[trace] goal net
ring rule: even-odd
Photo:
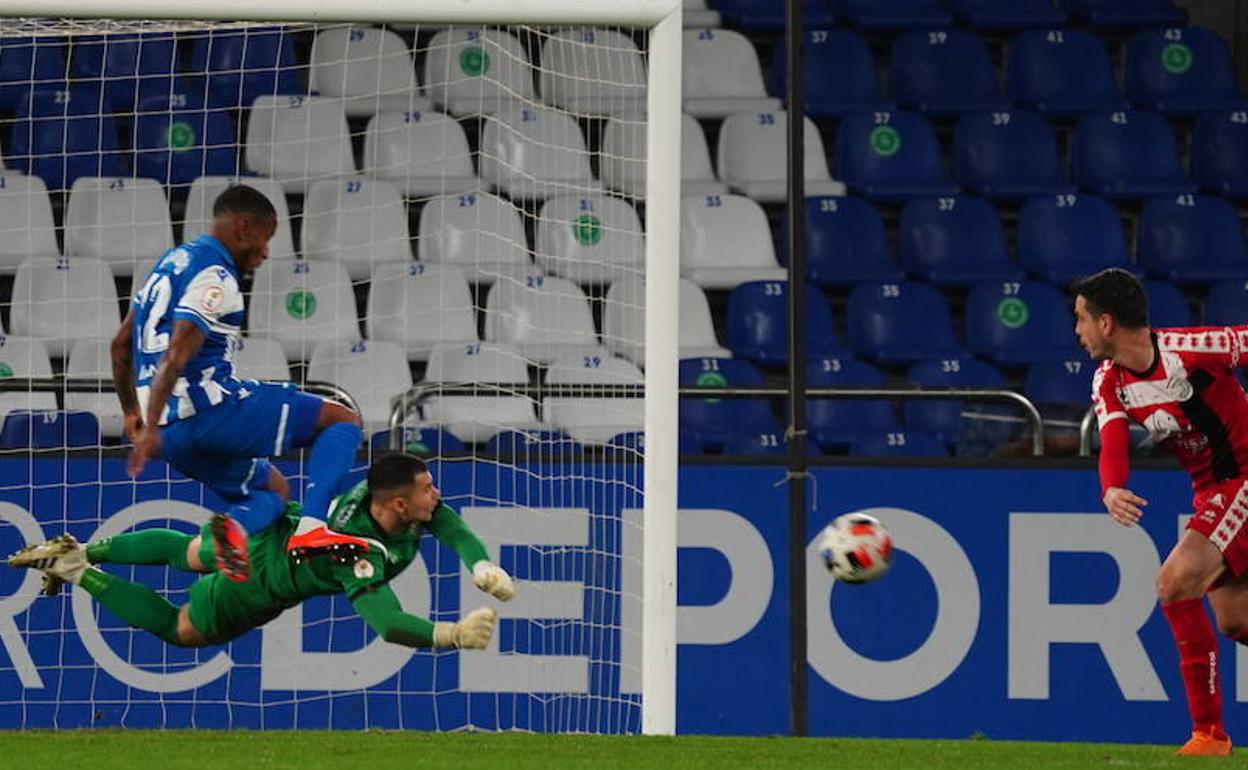
[[[145,19],[125,0],[84,11],[110,19],[48,18],[34,1],[0,19],[0,546],[4,554],[68,531],[84,543],[145,526],[194,531],[222,501],[159,461],[134,480],[127,476],[120,407],[113,393],[109,339],[162,252],[209,231],[214,198],[232,184],[248,184],[268,196],[279,215],[267,262],[244,282],[247,321],[232,357],[239,376],[288,381],[358,407],[367,433],[352,480],[381,452],[400,447],[428,458],[441,491],[517,581],[518,597],[504,605],[477,591],[454,551],[425,537],[418,560],[391,584],[407,612],[450,621],[478,606],[494,606],[501,617],[489,649],[479,652],[413,650],[379,640],[342,596],[314,598],[228,645],[188,651],[129,627],[75,588],[53,598],[39,596],[39,574],[0,569],[0,729],[51,727],[389,728],[671,733],[674,728],[675,347],[679,86],[661,82],[679,70],[679,5],[671,2],[540,3],[374,4],[325,22],[296,2],[270,4],[262,21]],[[184,605],[193,576],[162,566],[106,566]],[[277,462],[301,498],[306,457],[288,455]],[[261,12],[229,0],[199,12],[246,20]]]

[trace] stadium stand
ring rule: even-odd
[[[868,43],[856,33],[847,30],[811,28],[805,31],[805,105],[807,114],[816,117],[841,117],[858,112],[890,111],[896,107],[883,96],[875,61]],[[787,43],[782,37],[775,46],[771,64],[773,94],[786,94]]]
[[[682,274],[704,288],[713,289],[730,289],[742,282],[760,280],[785,280],[787,273],[776,261],[774,246],[765,212],[757,202],[739,195],[687,195],[682,197],[681,246]]]
[[[1066,177],[1059,154],[1056,134],[1044,118],[1036,114],[1023,111],[1002,111],[969,115],[960,119],[955,129],[954,148],[954,173],[956,181],[968,192],[996,199],[1015,200],[1034,195],[1054,195],[1074,192],[1074,187]]]
[[[1008,30],[1032,27],[1050,27],[1062,25],[1066,20],[1066,13],[1049,0],[949,0],[947,5],[961,21],[973,27],[985,30]]]
[[[1193,131],[1191,145],[1191,161],[1193,177],[1203,190],[1235,199],[1248,198],[1248,111],[1239,110],[1230,112],[1215,112],[1198,117]]]
[[[970,196],[933,198],[915,198],[903,207],[899,229],[901,266],[911,275],[941,286],[963,286],[986,280],[1006,281],[1019,279],[1023,273],[1009,259],[1003,224],[997,210],[986,200]]]
[[[1022,267],[1043,280],[1062,285],[1106,267],[1131,267],[1126,238],[1121,217],[1115,206],[1103,198],[1087,195],[1060,195],[1030,198],[1022,207],[1018,223],[1019,262]]]
[[[932,31],[911,31],[899,35],[893,43],[890,56],[890,82],[892,95],[901,109],[917,111],[930,116],[1009,110],[1009,103],[1003,97],[988,47],[982,39],[974,34],[955,29]]]
[[[1077,358],[1082,354],[1071,331],[1073,325],[1069,299],[1055,287],[1049,284],[1029,281],[1011,282],[983,282],[974,286],[968,295],[965,312],[966,340],[972,351],[1001,366],[1018,366],[1043,361]]]
[[[622,278],[640,273],[644,265],[644,242],[641,223],[634,208],[622,199],[600,195],[583,196],[561,196],[547,200],[539,211],[536,238],[537,263],[545,272],[583,284],[607,284]]]
[[[533,401],[523,396],[484,396],[435,396],[428,399],[421,409],[426,425],[443,427],[454,437],[466,443],[486,442],[501,430],[509,428],[535,430],[540,428]],[[424,379],[426,383],[473,383],[507,385],[527,384],[529,380],[526,360],[514,346],[486,343],[462,345],[443,345],[434,349],[430,355]]]
[[[682,38],[682,95],[684,112],[699,118],[721,118],[738,111],[773,111],[781,107],[781,101],[767,96],[757,53],[745,36],[732,30],[710,29],[685,29]]]
[[[578,114],[597,116],[636,112],[645,108],[646,63],[635,41],[622,32],[604,29],[576,29],[556,32],[545,39],[541,48],[540,92],[546,104]],[[586,81],[594,82],[593,88],[586,88]]]
[[[839,178],[854,192],[875,200],[895,201],[924,196],[955,195],[959,188],[949,180],[935,133],[926,120],[918,114],[899,111],[851,115],[841,122],[837,135],[835,162]]]
[[[1072,139],[1072,171],[1074,179],[1083,189],[1116,200],[1136,200],[1157,195],[1191,193],[1196,188],[1185,175],[1180,161],[1174,132],[1161,115],[1151,112],[1132,111],[1086,115],[1079,120]]]
[[[414,263],[380,265],[372,274],[366,314],[366,320],[369,339],[397,343],[404,349],[408,358],[415,361],[424,361],[438,344],[470,344],[478,341],[476,320],[470,286],[463,272],[455,267]]]
[[[311,92],[337,99],[348,116],[368,116],[385,111],[422,111],[432,106],[430,100],[421,95],[412,54],[406,42],[397,32],[361,26],[325,28],[317,33],[311,47],[309,67],[309,83]]]
[[[376,178],[384,179],[398,185],[406,196],[415,197],[471,191],[480,184],[474,171],[469,143],[461,125],[449,116],[437,112],[404,110],[379,113],[370,119],[365,133],[364,172]]]
[[[528,54],[519,40],[506,30],[453,28],[440,30],[432,37],[426,47],[424,70],[428,90],[436,106],[457,117],[493,113],[510,106],[513,100],[529,103],[536,101],[532,68]]]
[[[751,399],[681,398],[679,405],[680,431],[689,450],[716,452],[722,450],[725,443],[736,437],[745,437],[759,432],[772,433],[779,429],[766,399]],[[763,375],[751,363],[731,358],[681,358],[678,371],[679,385],[712,389],[727,387],[761,387],[764,383]]]
[[[1221,198],[1199,195],[1180,195],[1154,198],[1147,200],[1140,214],[1138,238],[1138,261],[1141,268],[1151,275],[1184,286],[1237,278],[1248,274],[1248,250],[1238,212],[1230,203]]]
[[[897,403],[882,399],[841,399],[812,397],[807,400],[806,409],[807,428],[813,441],[825,452],[844,452],[860,434],[866,432],[898,430]],[[810,388],[833,388],[882,387],[888,382],[884,373],[870,364],[843,356],[824,356],[807,359],[807,381]]]
[[[1063,4],[1073,20],[1097,27],[1118,28],[1133,26],[1179,25],[1185,24],[1188,18],[1186,10],[1175,6],[1173,0],[1064,0]]]
[[[1057,117],[1070,117],[1086,113],[1127,109],[1128,105],[1119,92],[1109,54],[1102,40],[1087,32],[1071,29],[1036,29],[1020,33],[1011,40],[1008,49],[1005,78],[1007,95],[1018,107]]]
[[[808,197],[805,201],[805,239],[807,275],[820,288],[846,287],[859,282],[895,282],[903,279],[903,273],[890,255],[884,220],[878,210],[869,201],[852,197]],[[780,242],[782,259],[787,263],[788,226],[786,217],[782,222]]]
[[[938,388],[1004,388],[1009,385],[1001,371],[992,365],[975,359],[917,362],[906,371],[906,380],[919,387]],[[957,399],[943,400],[912,400],[905,402],[903,412],[906,429],[920,431],[934,435],[951,450],[956,446],[962,426],[966,402]]]
[[[862,283],[849,292],[846,311],[847,343],[852,350],[883,365],[906,364],[921,360],[965,357],[968,352],[957,342],[950,307],[945,297],[932,285],[914,282],[877,284]]]
[[[1125,67],[1125,89],[1127,97],[1138,107],[1156,110],[1168,115],[1190,115],[1204,112],[1242,108],[1248,105],[1237,85],[1232,57],[1226,44],[1216,32],[1198,27],[1141,30],[1128,43]]]
[[[789,344],[788,311],[789,300],[787,281],[751,281],[736,286],[729,295],[727,310],[727,342],[734,355],[754,362],[764,367],[784,365],[788,360]],[[837,338],[832,309],[826,298],[814,288],[808,288],[805,298],[806,354],[811,355],[839,355],[847,352]]]
[[[4,174],[0,178],[0,273],[11,273],[26,257],[53,257],[61,255],[56,239],[53,211],[46,187],[40,177]]]
[[[640,397],[553,397],[545,399],[543,406],[544,423],[563,432],[579,443],[595,445],[604,444],[619,434],[642,431],[644,424],[644,399]],[[640,385],[643,381],[643,374],[637,366],[623,359],[600,355],[589,355],[561,359],[553,362],[546,372],[545,381],[547,385]]]
[[[422,263],[453,266],[464,270],[471,282],[491,283],[502,276],[516,279],[534,270],[528,251],[524,225],[519,210],[511,203],[489,193],[475,192],[463,194],[439,196],[428,201],[421,210],[418,228],[418,258]]]
[[[720,128],[718,147],[718,166],[720,178],[734,191],[764,203],[784,202],[787,194],[786,151],[788,120],[786,111],[771,112],[736,112],[724,119]],[[822,141],[815,123],[807,117],[804,123],[804,188],[807,195],[835,196],[845,194],[845,185],[831,179]]]

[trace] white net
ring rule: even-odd
[[[248,321],[234,357],[239,376],[336,385],[358,403],[368,438],[357,467],[391,444],[429,457],[444,497],[488,543],[492,558],[518,579],[519,597],[505,606],[478,593],[453,552],[426,539],[420,560],[391,584],[408,612],[447,621],[482,603],[498,606],[501,621],[489,650],[477,653],[414,651],[376,639],[344,597],[313,599],[224,647],[185,651],[127,626],[79,591],[37,599],[38,575],[0,569],[0,728],[112,726],[159,727],[514,729],[603,732],[639,731],[643,377],[646,31],[626,28],[446,27],[0,19],[0,378],[68,377],[97,384],[96,393],[12,384],[0,393],[0,553],[68,531],[84,542],[143,526],[193,531],[221,501],[159,462],[129,480],[108,340],[160,254],[209,230],[215,197],[232,184],[250,184],[270,198],[279,217],[268,260],[245,287]],[[108,566],[112,573],[154,587],[176,605],[186,604],[192,576],[159,566]],[[299,498],[304,462],[289,456],[280,463]]]

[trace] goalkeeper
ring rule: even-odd
[[[288,502],[286,514],[250,538],[253,572],[249,582],[233,582],[215,571],[211,535],[194,536],[167,529],[149,529],[123,534],[82,546],[69,534],[18,551],[7,561],[11,567],[38,568],[52,579],[44,582],[53,587],[66,580],[86,591],[118,617],[177,646],[196,647],[224,643],[270,621],[287,609],[315,595],[345,593],[366,623],[388,642],[415,647],[485,648],[493,633],[496,617],[494,609],[478,608],[456,623],[434,622],[404,612],[388,584],[416,558],[423,529],[427,529],[440,541],[452,547],[473,573],[477,587],[500,600],[510,600],[516,591],[508,573],[488,560],[484,545],[454,510],[440,501],[439,492],[425,463],[411,454],[395,453],[379,457],[369,468],[367,479],[333,500],[328,524],[299,516],[300,505]],[[151,589],[100,570],[93,564],[165,564],[180,570],[207,573],[192,584],[188,603],[179,609]]]

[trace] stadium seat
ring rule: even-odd
[[[110,345],[111,333],[101,330],[106,336],[81,338],[74,341],[65,364],[66,378],[96,380],[100,383],[100,392],[81,392],[65,391],[64,406],[67,411],[85,411],[95,415],[101,434],[111,439],[123,436],[123,413],[118,399],[111,384],[113,378]]]
[[[435,457],[466,452],[462,441],[449,432],[436,427],[404,426],[401,430],[401,446],[404,451],[423,457]],[[370,439],[370,450],[374,456],[389,450],[391,433],[388,429],[374,432]]]
[[[70,59],[71,76],[77,81],[92,81],[102,84],[105,99],[119,112],[129,113],[146,98],[187,92],[187,85],[179,74],[179,58],[174,34],[162,33],[78,36],[74,39]],[[202,102],[202,90],[198,98]]]
[[[836,0],[838,15],[861,27],[881,29],[942,27],[952,23],[951,15],[941,7],[940,0]]]
[[[968,295],[965,313],[966,341],[972,351],[1001,366],[1015,366],[1050,360],[1062,360],[1079,357],[1070,303],[1060,290],[1051,284],[1028,281],[1002,282],[992,281],[975,285]]]
[[[315,345],[307,369],[307,381],[331,382],[346,390],[354,399],[360,410],[360,414],[365,430],[369,432],[385,429],[390,425],[391,399],[410,390],[413,384],[405,353],[397,344],[383,341],[323,341]]]
[[[706,0],[686,0],[683,4],[683,28],[718,27],[722,21],[719,11],[707,8]]]
[[[740,284],[729,295],[727,310],[727,342],[734,355],[757,363],[762,366],[784,366],[788,360],[789,337],[788,316],[789,297],[787,281],[753,281]],[[807,288],[805,300],[806,333],[805,348],[808,355],[840,355],[846,352],[844,346],[837,339],[831,306],[823,295],[815,288]]]
[[[563,458],[583,451],[582,445],[565,432],[558,430],[513,430],[509,429],[500,431],[486,442],[483,451],[485,455],[520,463],[544,460],[550,461],[553,457]]]
[[[545,38],[541,48],[540,89],[543,101],[551,106],[577,114],[597,116],[636,112],[646,107],[646,66],[644,56],[630,36],[618,30],[581,28],[557,31]]]
[[[274,381],[291,381],[291,376],[285,353],[279,341],[260,337],[240,337],[236,340],[233,355],[235,375],[241,378]]]
[[[890,400],[861,398],[822,398],[810,396],[806,403],[807,428],[811,440],[826,452],[844,452],[860,433],[873,431],[894,430],[898,428],[896,403]],[[880,388],[886,386],[886,378],[882,372],[870,364],[845,356],[823,356],[807,358],[807,384],[809,388]]]
[[[7,414],[0,428],[0,449],[49,449],[99,446],[101,442],[101,428],[95,416],[89,412],[43,411],[18,410]]]
[[[419,93],[412,53],[403,38],[395,31],[362,26],[342,26],[322,29],[316,34],[311,47],[309,70],[310,91],[338,99],[348,116],[370,116],[383,111],[421,111],[431,107],[431,101]]]
[[[1131,267],[1123,224],[1117,208],[1103,198],[1087,195],[1059,195],[1030,198],[1023,206],[1018,221],[1019,264],[1038,278],[1064,286],[1078,278],[1109,267]]]
[[[50,378],[53,373],[48,353],[41,340],[27,337],[0,335],[0,376],[6,378]],[[58,409],[56,395],[51,392],[13,391],[0,391],[0,420],[13,410],[32,410],[45,411]]]
[[[767,216],[760,205],[751,199],[736,195],[682,196],[681,243],[682,274],[704,288],[715,289],[730,289],[743,282],[758,280],[785,280],[788,272],[777,263]]]
[[[15,274],[10,315],[10,331],[15,335],[41,339],[51,357],[64,359],[76,339],[84,337],[109,336],[114,334],[121,320],[113,274],[106,263],[97,259],[60,257],[52,258],[28,259],[19,265]]]
[[[355,300],[349,276],[343,266],[329,262],[295,259],[290,261],[265,263],[255,272],[248,315],[248,327],[250,336],[276,339],[281,343],[287,358],[291,360],[306,360],[317,343],[358,339],[359,333]]]
[[[608,349],[640,366],[644,366],[645,290],[644,281],[637,275],[614,282],[607,290],[603,307],[603,343]],[[731,351],[719,345],[708,301],[701,289],[691,281],[681,278],[680,282],[678,345],[680,358],[702,358],[731,357]]]
[[[11,135],[9,159],[18,171],[39,176],[51,192],[67,191],[78,178],[86,176],[121,176],[123,172],[117,150],[117,130],[108,104],[104,101],[99,87],[75,84],[61,89],[30,89],[17,106]]]
[[[238,160],[233,128],[226,114],[220,110],[211,111],[202,109],[202,103],[191,105],[191,99],[185,94],[165,94],[145,97],[139,103],[133,122],[134,171],[136,176],[154,179],[166,185],[187,185],[202,175],[233,175],[239,172]]]
[[[60,254],[56,239],[51,203],[45,185],[40,178],[7,173],[0,176],[0,273],[10,273],[26,257],[54,257]]]
[[[525,275],[522,282],[501,279],[491,287],[486,302],[484,339],[491,342],[515,345],[529,359],[543,363],[574,355],[598,355],[600,351],[588,298],[576,284],[566,279],[538,274]]]
[[[1051,116],[1068,117],[1085,113],[1127,109],[1127,104],[1119,92],[1108,52],[1100,39],[1085,31],[1069,29],[1038,29],[1021,32],[1009,42],[1006,66],[1006,95],[1019,107]]]
[[[956,340],[950,308],[946,300],[936,288],[926,284],[903,281],[903,283],[859,284],[849,294],[846,312],[847,342],[854,351],[883,365],[906,364],[922,360],[966,357],[966,351]]]
[[[1085,189],[1115,200],[1133,200],[1151,196],[1190,193],[1196,188],[1185,176],[1180,163],[1174,132],[1158,113],[1132,111],[1083,116],[1077,125],[1072,140],[1072,170],[1075,181]]]
[[[534,400],[524,396],[491,395],[483,394],[474,396],[434,396],[423,402],[422,411],[425,424],[443,426],[454,436],[465,443],[478,443],[488,441],[501,430],[510,429],[534,430],[539,429]],[[528,361],[514,346],[482,343],[478,344],[439,346],[432,351],[425,374],[425,382],[431,384],[444,383],[514,385],[528,385]]]
[[[463,129],[457,121],[440,113],[429,111],[380,112],[370,120],[365,133],[364,156],[364,171],[372,176],[393,182],[409,197],[416,197],[465,192],[476,188],[480,184],[474,172],[469,144]]]
[[[479,167],[480,177],[485,183],[514,199],[542,199],[556,195],[588,192],[596,186],[590,163],[590,156],[579,125],[570,115],[530,104],[504,108],[485,119],[482,131]]]
[[[681,397],[679,405],[679,425],[682,436],[703,451],[719,451],[727,441],[735,437],[752,435],[761,432],[776,432],[778,428],[767,399],[705,398]],[[680,386],[712,389],[730,387],[763,387],[763,375],[752,365],[747,362],[729,358],[689,358],[679,361],[678,377]]]
[[[1015,200],[1033,195],[1054,195],[1074,192],[1074,187],[1066,177],[1059,154],[1056,134],[1044,118],[1026,111],[1005,111],[964,116],[955,128],[955,179],[966,190],[989,198]]]
[[[942,286],[963,286],[986,280],[1018,280],[1023,272],[1010,262],[1002,220],[993,205],[980,198],[961,196],[957,197],[915,199],[906,204],[902,211],[899,233],[901,266],[911,275]]]
[[[634,208],[627,202],[618,198],[600,195],[560,196],[545,201],[538,214],[536,238],[536,262],[544,271],[583,284],[606,284],[618,279],[641,272],[644,267],[645,249],[641,223]]]
[[[149,265],[174,245],[169,209],[162,186],[153,179],[81,177],[74,183],[65,210],[64,252],[67,256],[99,258],[108,263],[117,276],[129,276]]]
[[[807,197],[805,201],[806,261],[808,278],[821,288],[842,287],[861,282],[885,282],[902,280],[903,273],[890,256],[882,216],[870,202],[854,197]],[[788,217],[782,219],[780,239],[782,263],[788,264]]]
[[[247,129],[245,155],[247,168],[255,173],[277,179],[287,193],[305,193],[310,183],[320,178],[344,176],[355,173],[355,169],[346,117],[340,101],[326,97],[282,96],[260,96],[253,102]]]
[[[519,210],[509,202],[488,193],[477,192],[454,195],[444,195],[432,199],[422,208],[419,222],[418,257],[422,263],[449,265],[463,270],[471,282],[492,283],[501,276],[515,280],[535,270],[529,258],[525,228]]]
[[[1187,21],[1187,11],[1174,5],[1173,0],[1064,0],[1063,4],[1074,21],[1098,27],[1118,28],[1134,26],[1184,25]]]
[[[504,29],[459,27],[437,31],[427,44],[424,74],[426,89],[438,106],[458,117],[494,113],[516,101],[531,103],[537,101],[531,64],[524,47],[516,37]]]
[[[778,3],[773,0],[714,0],[714,6],[720,13],[727,26],[751,31],[772,32],[782,32],[786,27],[785,3]],[[805,0],[803,4],[803,17],[805,25],[823,27],[831,24],[835,19],[835,0]]]
[[[564,432],[583,445],[603,445],[618,434],[644,430],[644,399],[640,394],[635,397],[570,397],[554,396],[545,398],[542,406],[544,423]],[[605,355],[587,355],[561,359],[552,363],[545,376],[545,383],[550,386],[567,385],[642,385],[644,378],[641,369],[626,360]]]
[[[231,185],[242,184],[252,187],[266,196],[273,205],[277,215],[277,229],[268,244],[270,260],[289,259],[295,256],[290,216],[285,195],[279,182],[261,177],[215,176],[201,176],[193,181],[189,189],[185,206],[185,218],[182,230],[182,242],[194,241],[201,233],[209,232],[211,226],[213,205],[217,197]]]
[[[412,260],[407,211],[400,190],[389,181],[357,176],[341,179],[319,180],[311,184],[304,199],[301,235],[303,255],[306,259],[328,261],[344,265],[352,280],[366,280],[379,265],[395,263],[405,265]]]
[[[21,102],[26,100],[31,89],[60,87],[64,82],[66,71],[64,52],[64,41],[61,37],[0,37],[0,111],[11,114],[15,112]]]
[[[976,359],[950,360],[920,362],[913,365],[907,371],[906,378],[914,385],[925,388],[1006,388],[1006,378],[996,367]],[[904,403],[904,420],[907,431],[920,431],[934,435],[949,448],[957,444],[962,424],[965,402],[958,399],[945,400],[909,399]]]
[[[816,117],[840,117],[857,112],[888,111],[896,106],[883,96],[875,61],[869,45],[857,34],[848,30],[828,29],[807,29],[805,33],[805,104],[807,114]],[[786,74],[787,48],[783,35],[775,44],[772,62],[772,93],[786,95]],[[783,14],[783,5],[777,5]]]
[[[1192,149],[1191,163],[1193,176],[1202,189],[1217,194],[1236,199],[1248,198],[1248,109],[1229,112],[1219,112],[1203,115],[1196,122],[1191,141]]]
[[[1029,367],[1024,381],[1024,394],[1044,412],[1046,406],[1055,405],[1077,408],[1081,412],[1086,411],[1090,403],[1092,380],[1098,363],[1085,358],[1035,363]]]
[[[936,436],[920,431],[905,430],[907,431],[894,431],[874,432],[860,435],[850,446],[849,455],[856,457],[899,457],[940,458],[949,456],[949,450]]]
[[[1220,35],[1212,30],[1197,27],[1141,30],[1132,38],[1127,47],[1125,85],[1126,96],[1137,106],[1162,112],[1168,115],[1184,115],[1246,107],[1246,102],[1237,85],[1234,64],[1229,49]]]
[[[391,264],[379,266],[372,276],[366,315],[369,339],[399,343],[410,360],[424,361],[438,344],[470,344],[478,341],[476,319],[471,291],[463,272],[454,267],[413,263],[407,265]]]
[[[975,28],[987,30],[1003,30],[1055,26],[1063,24],[1066,20],[1066,13],[1055,6],[1052,0],[949,0],[947,6],[965,23]]]
[[[217,29],[191,34],[191,59],[187,74],[196,79],[205,79],[210,106],[246,108],[259,98],[306,94],[299,81],[294,45],[294,31],[280,27],[251,27],[242,29]]]
[[[1185,327],[1194,325],[1194,317],[1187,299],[1179,289],[1168,283],[1152,280],[1145,280],[1144,287],[1148,301],[1150,326],[1157,328]]]
[[[891,93],[900,108],[930,115],[948,115],[1007,110],[1010,104],[1002,97],[996,72],[986,43],[974,34],[954,29],[933,31],[912,31],[900,34],[892,44],[890,59],[890,73]]]
[[[777,431],[767,431],[750,434],[735,436],[723,444],[722,454],[729,456],[785,456],[790,452],[784,433]],[[817,442],[808,439],[805,444],[807,456],[819,456],[823,454]]]
[[[787,198],[787,113],[783,111],[770,112],[741,112],[730,115],[721,124],[718,142],[718,166],[720,177],[732,190],[764,203],[781,203]],[[845,186],[831,178],[818,129],[810,118],[804,120],[804,194],[833,196],[845,194]]]
[[[1154,198],[1147,201],[1140,214],[1137,240],[1139,265],[1146,273],[1183,286],[1235,279],[1248,275],[1248,250],[1238,212],[1226,199],[1200,195],[1181,195]]]
[[[841,122],[837,135],[836,166],[839,177],[854,192],[876,200],[893,201],[919,197],[957,194],[958,188],[949,179],[942,162],[938,143],[931,126],[919,115],[907,112],[882,112],[849,116]]]
[[[1211,285],[1207,294],[1204,318],[1204,324],[1209,326],[1238,325],[1248,323],[1248,279],[1242,278],[1236,280],[1221,281]]]
[[[644,114],[634,114],[609,118],[604,128],[599,158],[600,177],[608,188],[633,197],[643,197],[646,191],[645,179],[646,125]],[[682,119],[681,158],[682,192],[686,194],[720,194],[727,191],[727,186],[716,179],[712,166],[706,139],[698,122],[691,115],[683,114]]]
[[[739,32],[719,29],[685,29],[682,40],[682,85],[683,111],[697,118],[721,118],[738,111],[772,111],[781,108],[781,100],[767,96],[757,52],[747,38]]]

